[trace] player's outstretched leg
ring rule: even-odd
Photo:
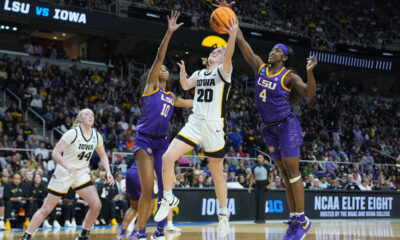
[[[179,199],[173,195],[172,190],[174,179],[174,170],[175,162],[180,156],[189,151],[193,149],[193,147],[184,142],[180,140],[175,138],[171,143],[166,152],[162,158],[163,162],[162,167],[162,175],[164,190],[164,194],[159,208],[154,218],[155,222],[159,222],[165,219],[172,208],[176,207],[179,203]]]

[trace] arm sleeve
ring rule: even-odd
[[[218,73],[222,79],[226,82],[231,83],[231,74],[233,73],[229,72],[231,73],[226,73],[224,69],[223,68],[223,64],[221,64],[217,69]]]
[[[71,129],[69,130],[63,135],[61,139],[68,143],[69,144],[70,144],[75,140],[77,136],[77,132],[76,129]]]

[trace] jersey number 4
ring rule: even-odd
[[[263,99],[262,100],[264,103],[265,101],[266,103],[267,95],[266,89],[264,89],[260,92],[259,97]]]
[[[198,89],[198,96],[199,94],[197,101],[198,102],[212,102],[213,98],[213,90],[211,89]]]
[[[88,152],[86,155],[85,152],[81,152],[77,157],[80,159],[78,160],[83,160],[81,159],[86,158],[86,161],[89,161],[91,157],[92,153],[93,152]]]

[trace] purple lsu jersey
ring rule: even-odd
[[[291,113],[290,96],[291,89],[288,89],[284,84],[284,79],[291,70],[287,69],[284,66],[277,74],[270,74],[270,65],[263,64],[260,68],[258,76],[256,78],[255,86],[255,90],[256,106],[259,113],[260,119],[265,122],[276,122],[281,120],[287,117]]]
[[[164,92],[163,88],[159,88],[152,92],[142,95],[142,102],[141,115],[136,127],[137,131],[154,136],[166,136],[169,128],[169,122],[172,116],[174,108],[173,101],[173,97],[171,92]]]

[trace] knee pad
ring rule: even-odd
[[[297,176],[299,177],[292,178],[290,179],[290,183],[294,183],[300,179],[301,179],[301,175]]]

